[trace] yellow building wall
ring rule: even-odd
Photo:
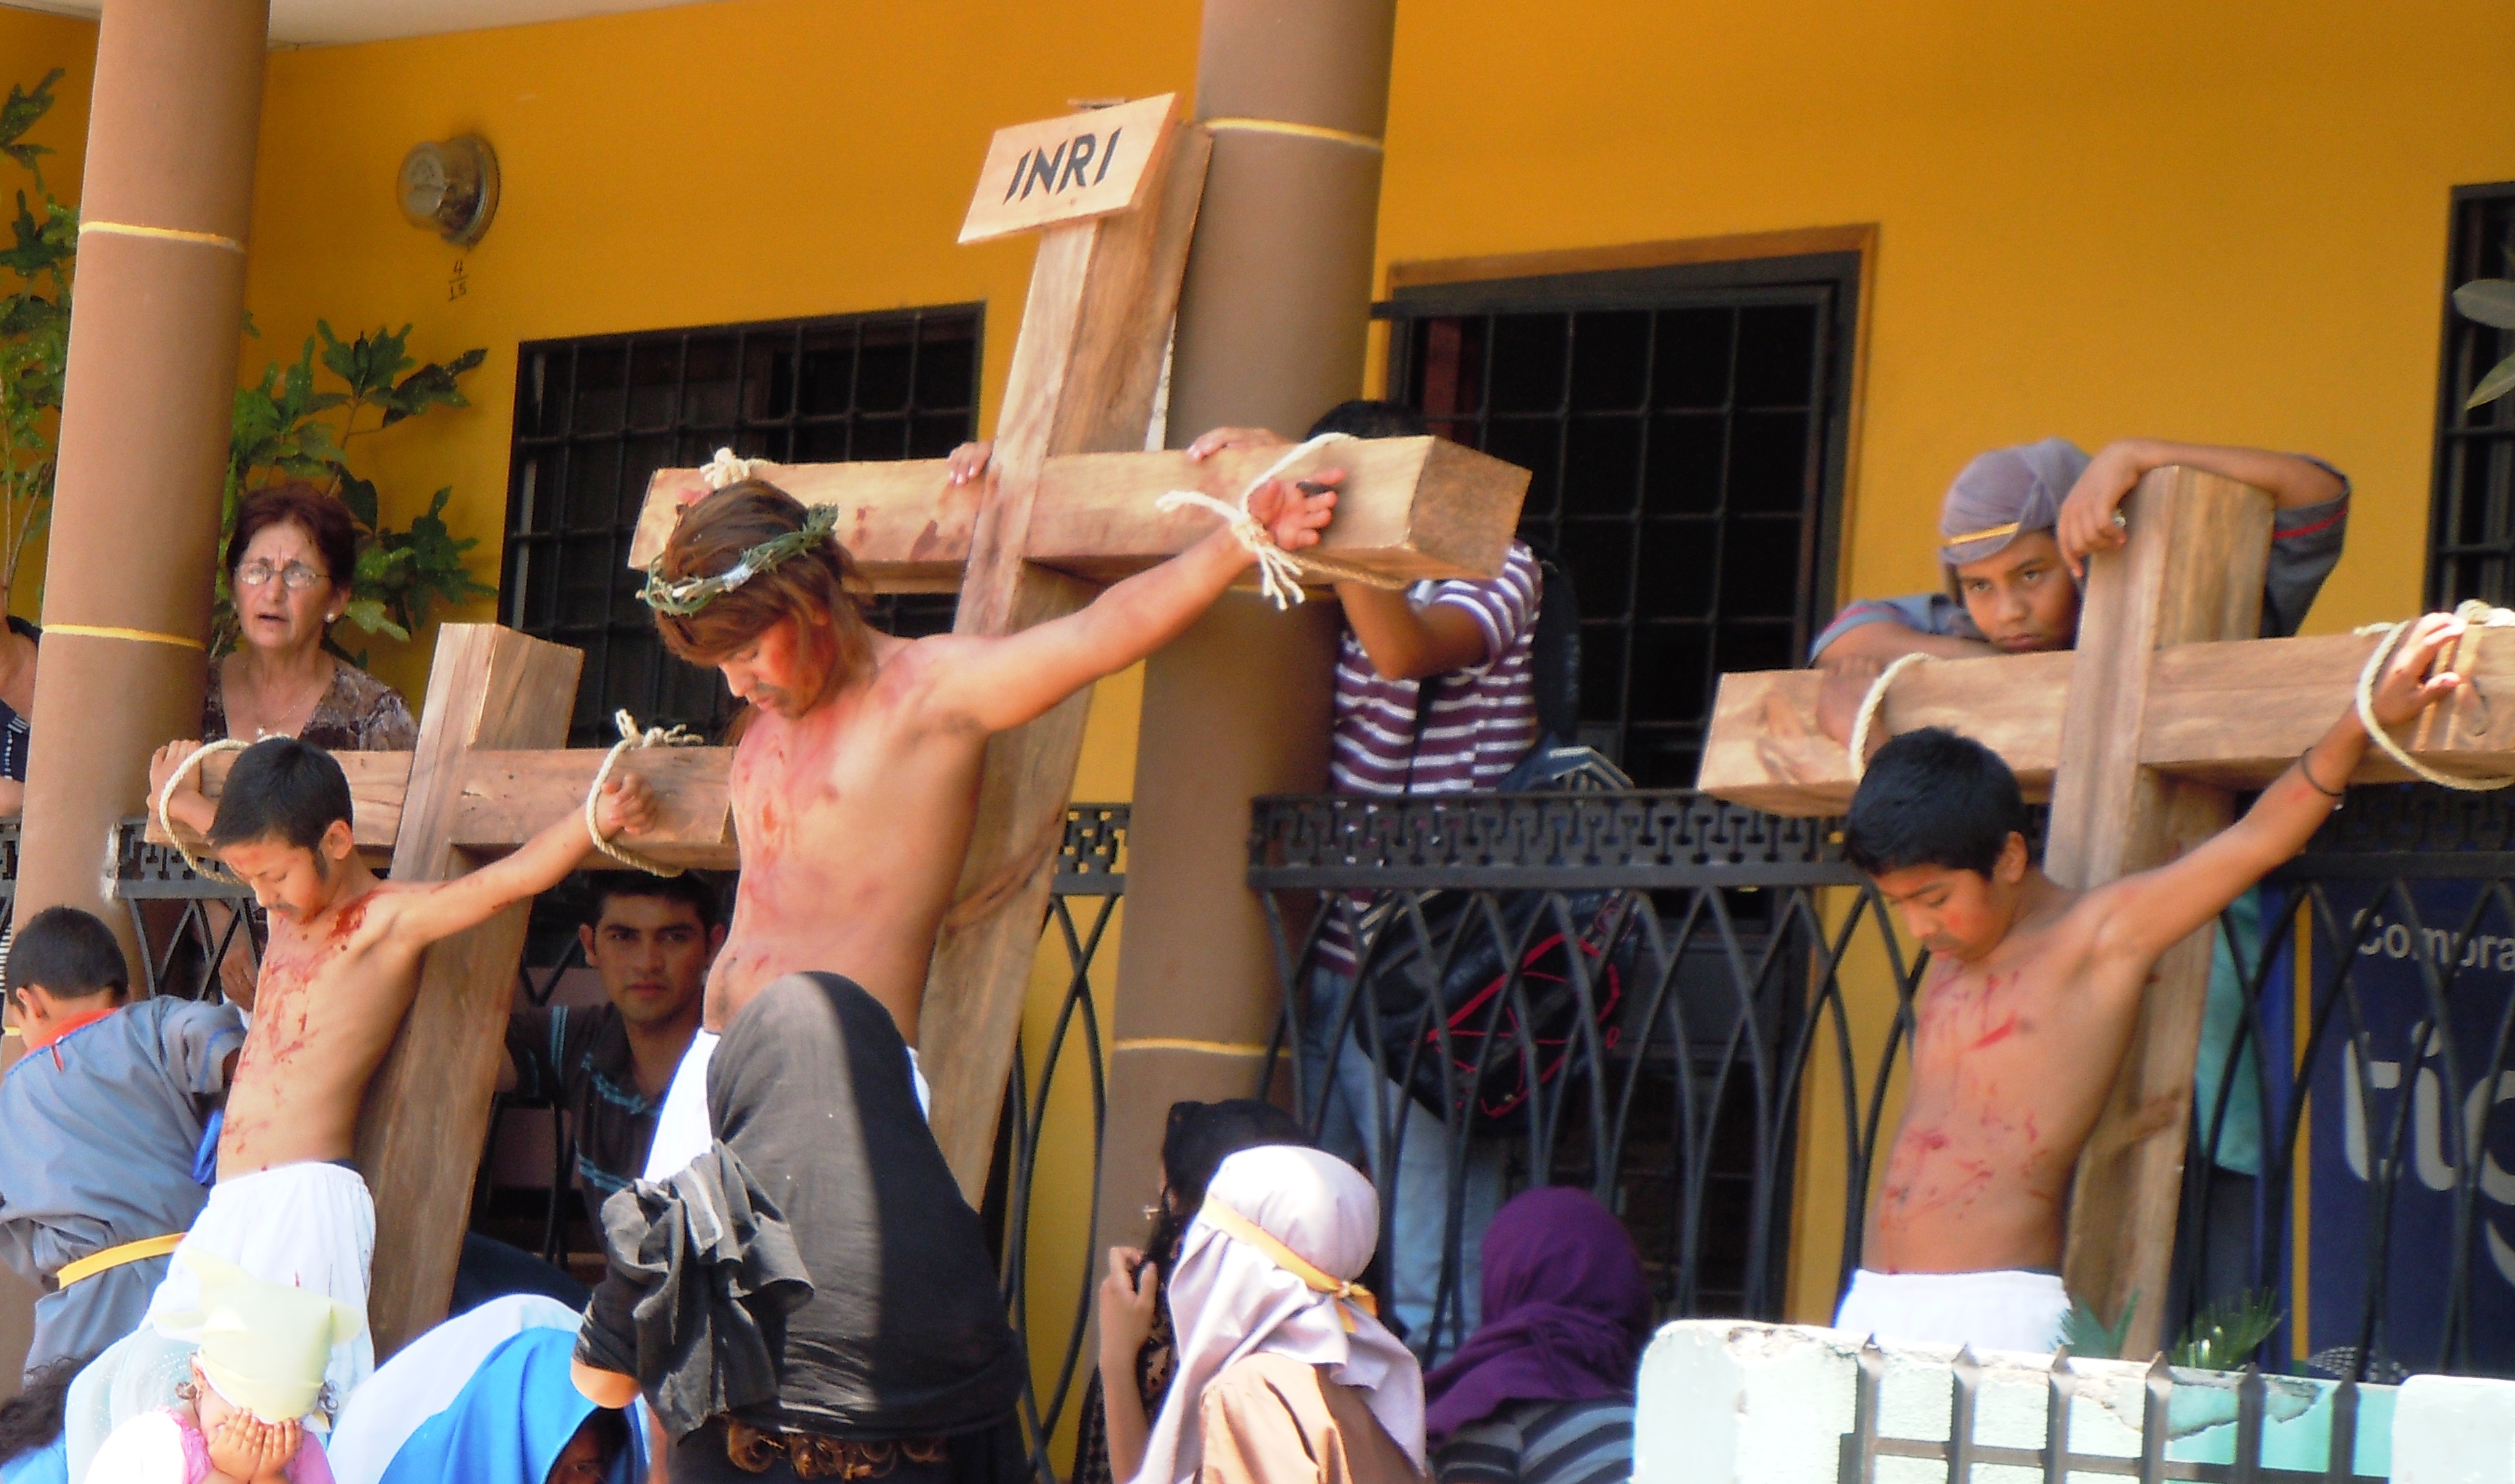
[[[1980,449],[2060,433],[2082,442],[2145,433],[2316,451],[2350,472],[2360,492],[2348,552],[2307,627],[2326,632],[2409,612],[2420,597],[2449,187],[2515,177],[2515,141],[2483,101],[2515,64],[2515,11],[2481,0],[2435,0],[2399,7],[2070,0],[2066,3],[1590,3],[1533,18],[1505,0],[1401,5],[1380,246],[1385,260],[1435,259],[1846,224],[1878,224],[1858,473],[1844,544],[1849,591],[1876,595],[1927,590],[1935,581],[1928,530],[1946,483]]]

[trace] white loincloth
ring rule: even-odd
[[[1999,1350],[2047,1356],[2053,1352],[2072,1303],[2058,1275],[2026,1270],[1886,1274],[1860,1268],[1841,1303],[1833,1328],[1888,1342],[1969,1345],[1976,1351]]]
[[[375,1238],[375,1207],[366,1184],[356,1170],[325,1162],[301,1162],[219,1181],[183,1242],[149,1306],[145,1323],[170,1339],[197,1341],[199,1336],[169,1325],[165,1318],[195,1313],[199,1306],[198,1282],[182,1254],[197,1245],[264,1280],[323,1293],[365,1315]],[[333,1416],[374,1370],[372,1338],[364,1326],[351,1340],[335,1344],[325,1374]]]
[[[719,1033],[699,1031],[680,1063],[658,1117],[658,1124],[641,1179],[658,1183],[680,1173],[715,1142],[706,1103],[706,1079],[708,1067],[720,1039]],[[921,1111],[930,1117],[930,1091],[915,1047],[906,1048],[913,1086]]]

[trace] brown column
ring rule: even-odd
[[[62,902],[98,911],[127,934],[127,916],[103,895],[110,828],[143,806],[147,757],[158,744],[198,731],[223,478],[228,444],[268,21],[267,0],[107,0],[103,6],[81,206],[83,222],[61,433],[58,488],[45,579],[44,627],[17,901],[21,914]]]
[[[1281,1001],[1270,941],[1246,879],[1250,801],[1258,794],[1324,789],[1337,611],[1320,601],[1281,616],[1236,595],[1148,664],[1135,784],[1098,1232],[1101,1245],[1141,1239],[1140,1208],[1157,1188],[1163,1116],[1172,1100],[1249,1095]],[[1326,408],[1362,391],[1395,0],[1207,0],[1196,110],[1216,143],[1179,307],[1170,409],[1172,447],[1216,425],[1266,426],[1296,437]]]

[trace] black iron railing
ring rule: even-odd
[[[1891,1134],[1889,1091],[1911,1037],[1911,996],[1926,961],[1906,953],[1875,893],[1840,859],[1830,821],[1779,819],[1675,791],[1386,801],[1322,797],[1260,801],[1254,817],[1249,879],[1272,924],[1287,1002],[1276,1064],[1313,1127],[1332,1133],[1324,1053],[1359,1052],[1370,1086],[1346,1137],[1383,1152],[1370,1163],[1390,1223],[1428,1208],[1440,1231],[1407,1234],[1438,1269],[1415,1343],[1437,1358],[1469,1328],[1470,1171],[1499,1169],[1505,1190],[1544,1181],[1589,1187],[1623,1216],[1644,1253],[1662,1314],[1777,1318],[1825,1306],[1857,1262],[1871,1169]],[[2249,1294],[2285,1318],[2255,1359],[2386,1381],[2405,1370],[2515,1373],[2515,809],[2497,800],[2389,787],[2361,790],[2307,850],[2226,919],[2221,1012],[2204,1044],[2168,1335],[2212,1303]],[[1043,1272],[1032,1238],[1057,1223],[1035,1177],[1044,1147],[1074,1135],[1075,1078],[1087,1081],[1093,1185],[1106,1097],[1101,1004],[1090,977],[1123,889],[1124,808],[1077,806],[1044,929],[1066,965],[1065,993],[1042,1045],[1015,1064],[988,1217],[1000,1234],[1007,1307],[1024,1338],[1046,1334],[1025,1414],[1043,1481],[1056,1477],[1047,1445],[1080,1395],[1093,1271]],[[170,854],[126,840],[118,870],[160,993],[201,994],[256,930],[229,886],[193,880]],[[1481,954],[1495,991],[1457,1015],[1434,994],[1391,1004],[1391,984],[1441,985]],[[1395,1157],[1409,1131],[1429,1131],[1445,1156],[1428,1196]],[[1342,937],[1364,989],[1340,1004],[1319,994],[1319,969]],[[15,832],[0,828],[0,862],[14,861]]]

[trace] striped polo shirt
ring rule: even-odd
[[[1532,650],[1543,578],[1530,548],[1514,540],[1498,579],[1419,583],[1409,597],[1418,609],[1455,603],[1474,619],[1486,639],[1484,662],[1420,680],[1379,677],[1350,626],[1342,634],[1337,666],[1331,777],[1336,791],[1383,795],[1458,793],[1496,787],[1523,758],[1539,737]]]
[[[1532,651],[1542,590],[1541,570],[1529,547],[1513,540],[1498,578],[1419,583],[1408,596],[1418,609],[1455,603],[1472,616],[1485,637],[1485,657],[1479,664],[1418,680],[1381,678],[1350,626],[1342,634],[1337,667],[1330,775],[1337,792],[1386,796],[1454,794],[1498,788],[1539,739]],[[1356,963],[1344,915],[1336,913],[1323,928],[1316,955],[1321,967],[1349,974]],[[1356,892],[1351,902],[1356,913],[1369,904],[1370,894]]]

